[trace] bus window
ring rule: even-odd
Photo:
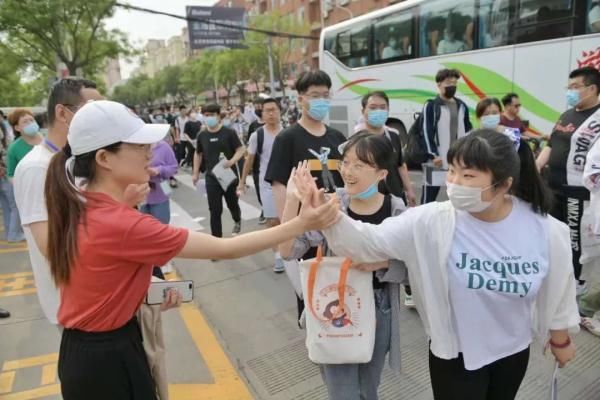
[[[355,27],[343,32],[337,33],[337,41],[334,50],[336,58],[349,67],[354,68],[368,65],[369,51],[369,26],[365,24],[364,25]]]
[[[588,0],[587,27],[587,33],[600,33],[600,1],[596,0]]]
[[[421,30],[420,34],[421,44],[421,55],[426,56],[446,54],[454,53],[473,49],[473,40],[475,4],[475,0],[458,0],[451,2],[443,0],[438,0],[424,3],[421,8]]]
[[[387,62],[400,59],[412,58],[413,52],[413,15],[412,10],[406,10],[401,13],[393,14],[386,16],[375,22],[374,27],[374,42],[375,46],[374,53],[374,58],[375,62]]]
[[[517,43],[524,43],[559,38],[568,37],[573,35],[574,13],[572,1],[558,0],[520,0],[516,26],[516,37]]]
[[[488,48],[505,45],[509,44],[509,24],[510,0],[480,0],[479,17],[479,48]]]

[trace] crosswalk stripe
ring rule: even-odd
[[[196,231],[204,230],[205,228],[188,213],[175,201],[171,200],[171,216],[170,225],[191,230]]]
[[[239,203],[242,214],[242,220],[251,220],[259,218],[261,214],[261,209],[239,198]],[[175,176],[178,181],[188,187],[194,190],[197,190],[193,184],[191,175],[187,174],[179,174]],[[253,192],[253,186],[249,183],[253,182],[251,180],[247,180],[248,187],[249,185]],[[226,203],[223,199],[223,206],[226,210]],[[250,190],[247,192],[250,193]],[[206,197],[206,194],[203,195]]]

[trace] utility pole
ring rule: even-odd
[[[274,68],[273,64],[272,43],[272,37],[270,36],[269,35],[267,44],[268,46],[268,55],[269,75],[271,91],[270,97],[276,98],[275,93],[275,89]]]

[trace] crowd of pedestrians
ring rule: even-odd
[[[376,322],[371,360],[366,363],[319,363],[330,400],[376,399],[386,356],[394,371],[400,371],[400,304],[417,309],[430,342],[429,367],[434,399],[514,400],[526,372],[535,338],[547,345],[561,368],[576,356],[571,336],[581,325],[600,337],[600,310],[589,307],[600,294],[589,292],[589,258],[584,254],[582,220],[598,180],[584,158],[600,149],[595,140],[600,133],[600,71],[588,66],[570,72],[566,100],[569,106],[550,132],[538,132],[521,119],[519,93],[480,99],[472,116],[466,102],[456,97],[460,71],[445,68],[435,75],[439,94],[426,102],[410,133],[426,168],[445,171],[445,189],[449,201],[437,201],[442,185],[423,184],[420,205],[407,168],[408,148],[397,130],[387,125],[392,105],[385,91],[368,92],[361,100],[362,118],[349,138],[325,123],[330,109],[332,81],[324,71],[305,72],[296,80],[297,103],[262,95],[241,107],[208,103],[199,107],[182,105],[143,110],[104,99],[92,81],[75,78],[60,79],[50,90],[47,114],[48,132],[43,136],[31,110],[19,109],[0,119],[0,198],[7,242],[27,241],[40,303],[47,318],[62,334],[58,370],[64,399],[166,399],[164,375],[153,372],[156,361],[147,347],[148,324],[160,324],[160,312],[180,305],[180,293],[169,292],[160,306],[142,304],[151,282],[164,279],[174,257],[216,260],[246,256],[267,248],[273,251],[273,272],[281,273],[300,261],[334,255],[352,258],[354,268],[366,272],[374,293]],[[210,215],[210,235],[170,226],[170,193],[178,187],[177,171],[192,173],[192,183],[205,193]],[[259,220],[267,229],[243,234],[240,197],[246,194],[251,175],[262,213]],[[296,292],[299,327],[313,308],[310,298]],[[222,219],[224,201],[234,222],[230,237],[224,238]],[[327,311],[336,326],[347,310]],[[0,309],[2,319],[11,315]]]

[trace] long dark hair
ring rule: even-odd
[[[45,196],[48,215],[48,235],[47,254],[53,279],[57,286],[68,283],[70,278],[70,274],[78,254],[78,228],[84,217],[85,207],[82,195],[73,185],[75,177],[84,178],[88,183],[94,181],[96,174],[96,163],[95,158],[97,150],[75,157],[73,168],[73,176],[67,175],[66,162],[72,156],[70,147],[68,143],[63,150],[54,155],[50,163],[45,183]],[[122,143],[117,143],[103,148],[111,152],[116,152]]]
[[[448,164],[461,163],[466,167],[482,171],[489,171],[492,175],[493,183],[504,183],[508,178],[513,177],[513,183],[509,193],[531,204],[533,211],[542,215],[546,215],[552,207],[552,193],[541,177],[536,166],[532,151],[525,141],[520,140],[518,152],[515,148],[515,144],[508,136],[489,129],[477,129],[452,144],[447,154]]]

